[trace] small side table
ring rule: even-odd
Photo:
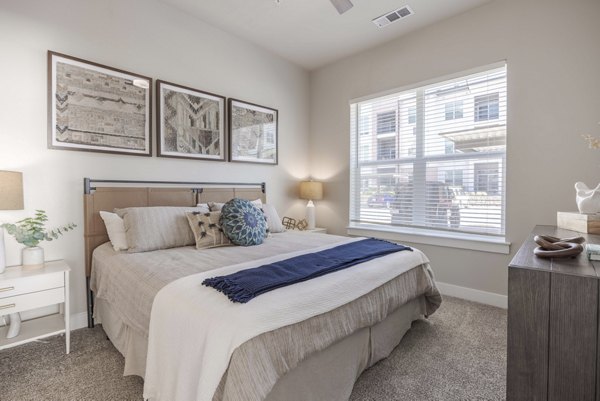
[[[0,316],[57,304],[63,304],[61,313],[51,315],[22,322],[19,335],[10,339],[6,339],[7,327],[0,327],[0,350],[31,342],[41,338],[65,333],[66,354],[70,353],[70,315],[69,292],[69,279],[70,267],[64,260],[46,262],[44,267],[35,269],[27,269],[20,266],[8,267],[4,273],[0,275]]]

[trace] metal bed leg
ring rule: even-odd
[[[94,328],[93,309],[93,293],[90,287],[90,277],[86,277],[87,302],[87,312],[88,324],[88,328]]]

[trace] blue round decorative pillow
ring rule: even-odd
[[[234,198],[223,205],[221,210],[220,223],[224,233],[230,240],[233,244],[244,246],[258,245],[262,243],[267,234],[267,223],[263,212],[249,201],[244,199]]]

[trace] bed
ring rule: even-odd
[[[413,321],[431,314],[439,307],[441,300],[426,258],[416,261],[419,254],[408,255],[414,259],[405,266],[401,274],[362,294],[338,292],[348,300],[296,320],[282,319],[283,324],[247,339],[233,349],[221,374],[215,369],[218,378],[208,395],[193,392],[198,376],[189,367],[201,362],[177,352],[193,355],[194,344],[181,345],[178,350],[163,337],[174,331],[180,332],[197,321],[185,308],[174,308],[178,313],[163,314],[158,322],[155,301],[176,297],[178,283],[223,271],[240,264],[259,265],[266,261],[338,245],[354,240],[345,237],[294,231],[271,235],[262,245],[250,247],[225,247],[199,251],[191,246],[140,253],[115,252],[107,241],[106,231],[98,215],[99,210],[138,206],[190,206],[209,201],[225,201],[234,197],[266,201],[265,184],[253,184],[214,188],[207,183],[195,183],[184,188],[114,186],[93,188],[93,180],[88,180],[84,197],[86,258],[90,326],[100,322],[108,337],[125,358],[124,375],[137,375],[146,378],[145,396],[151,400],[176,399],[300,401],[305,400],[347,400],[358,377],[363,371],[388,355],[399,343]],[[265,309],[277,290],[257,298],[256,305],[265,302]],[[156,359],[156,355],[165,350],[169,360]],[[216,308],[221,299],[215,298],[207,304]],[[202,304],[213,295],[207,292]],[[344,279],[330,275],[329,280]],[[218,366],[211,360],[209,366]],[[214,291],[214,296],[224,296]],[[160,383],[163,377],[167,384]]]

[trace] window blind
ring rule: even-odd
[[[505,233],[505,173],[506,159],[507,83],[506,64],[483,71],[392,94],[351,103],[351,151],[350,222],[414,227],[501,236]]]

